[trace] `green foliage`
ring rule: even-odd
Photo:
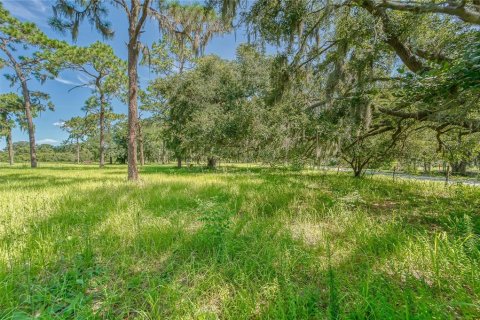
[[[24,80],[16,69],[19,68],[24,77],[28,77],[32,76],[42,82],[48,78],[55,76],[59,70],[48,66],[49,60],[53,60],[57,49],[68,46],[65,42],[48,38],[34,23],[28,22],[21,22],[15,18],[0,4],[0,39],[2,39],[1,51],[8,56],[2,60],[3,64],[13,69],[16,73],[6,75],[12,84]],[[30,55],[18,55],[17,59],[12,60],[10,56],[14,56],[16,52],[20,48],[24,50],[29,49],[39,49]]]
[[[195,68],[180,74],[158,79],[149,86],[150,100],[158,101],[156,112],[166,119],[170,145],[178,157],[190,153],[195,155],[216,157],[232,154],[239,145],[247,139],[252,139],[250,125],[255,116],[256,102],[262,103],[257,96],[265,84],[257,75],[253,78],[249,71],[254,69],[247,63],[253,63],[255,56],[247,57],[250,53],[260,58],[255,62],[259,67],[262,56],[246,48],[239,50],[239,59],[236,63],[224,61],[214,56],[209,56],[197,59]]]
[[[15,127],[15,121],[18,121],[23,127],[24,125],[22,121],[23,101],[19,96],[13,93],[0,94],[0,135],[5,135],[12,130],[11,129]]]

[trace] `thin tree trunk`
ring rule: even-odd
[[[179,156],[177,156],[177,168],[181,168],[182,166],[182,158]]]
[[[100,115],[99,119],[100,135],[100,143],[99,150],[100,160],[99,164],[100,168],[104,167],[105,163],[105,140],[104,142],[105,136],[105,108],[106,104],[105,97],[103,93],[104,92],[100,92]]]
[[[209,157],[207,160],[207,166],[209,169],[213,169],[216,168],[217,162],[216,158],[214,157]]]
[[[162,140],[162,150],[161,163],[164,164],[166,163],[166,157],[165,146],[165,142],[166,141]]]
[[[78,137],[76,140],[76,158],[77,164],[80,164],[80,145]]]
[[[8,128],[6,139],[6,140],[8,151],[9,164],[12,165],[14,164],[14,152],[12,139],[12,135],[11,128]]]
[[[139,51],[137,40],[136,38],[132,39],[132,34],[128,47],[128,66],[129,88],[128,115],[128,150],[127,154],[128,162],[128,179],[133,181],[138,180],[137,155],[137,141],[136,137],[138,112],[137,107],[138,83],[137,76],[138,78],[137,67]]]
[[[31,109],[30,93],[28,88],[27,81],[20,66],[16,60],[7,48],[5,42],[2,42],[1,48],[5,53],[8,57],[21,84],[23,98],[24,100],[24,110],[27,122],[28,128],[30,151],[31,168],[36,168],[37,166],[36,145],[35,142],[35,131]]]
[[[22,80],[22,88],[23,96],[24,100],[25,114],[27,121],[29,138],[30,152],[31,168],[36,168],[37,166],[36,144],[35,139],[35,128],[33,123],[33,119],[31,109],[30,94],[27,86],[26,81]]]
[[[138,128],[138,141],[139,145],[140,161],[141,166],[145,166],[144,147],[143,134],[142,130],[141,123],[140,121],[137,122]]]
[[[143,140],[140,140],[139,142],[140,146],[139,144],[140,152],[140,162],[141,166],[144,166],[145,165],[144,148]]]

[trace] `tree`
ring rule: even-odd
[[[100,164],[101,162],[101,168],[104,164],[105,159],[105,154],[108,148],[107,147],[106,142],[111,140],[110,136],[107,139],[108,132],[112,126],[112,122],[122,119],[124,115],[115,113],[113,111],[110,104],[106,104],[107,100],[102,100],[102,95],[98,96],[94,95],[87,100],[83,109],[86,113],[86,120],[91,122],[92,129],[87,136],[101,142],[101,146],[98,153]]]
[[[92,119],[87,116],[85,117],[81,117],[77,116],[63,122],[61,128],[69,133],[68,141],[74,142],[76,146],[76,161],[78,165],[80,162],[80,142],[84,140],[87,135],[94,127]]]
[[[165,8],[165,24],[170,26],[169,30],[175,30],[175,32],[166,33],[161,42],[153,44],[148,59],[148,64],[153,67],[153,70],[158,73],[168,73],[174,65],[177,70],[178,74],[182,74],[188,64],[192,64],[195,58],[203,55],[205,47],[211,39],[213,35],[222,33],[228,30],[222,19],[218,17],[213,8],[204,6],[197,4],[187,5],[174,2],[168,4]],[[171,141],[177,161],[177,167],[181,169],[182,163],[182,158],[185,157],[185,151],[181,147],[180,135],[176,135],[177,139]],[[181,130],[182,124],[182,119],[171,118],[172,121],[176,121],[178,130]],[[171,112],[171,116],[175,117],[175,112]]]
[[[8,154],[9,164],[12,165],[14,164],[14,154],[12,136],[12,129],[15,125],[15,121],[21,121],[21,113],[23,109],[23,102],[21,98],[17,95],[12,93],[9,93],[0,95],[0,135],[5,136],[6,140]]]
[[[298,110],[307,111],[311,120],[311,126],[318,126],[316,119],[321,119],[324,113],[336,113],[336,125],[328,133],[334,137],[344,123],[349,123],[350,130],[340,139],[331,139],[324,148],[338,150],[345,154],[365,155],[367,160],[377,152],[357,152],[360,145],[370,150],[388,134],[392,142],[403,141],[414,130],[435,130],[441,146],[441,135],[452,131],[461,130],[463,135],[479,131],[478,111],[478,68],[476,49],[472,48],[478,46],[477,31],[474,26],[468,25],[451,17],[458,17],[466,21],[465,13],[478,15],[478,4],[474,1],[439,3],[426,1],[421,3],[397,1],[381,1],[367,0],[335,2],[315,1],[279,1],[271,2],[259,0],[252,2],[243,16],[253,34],[261,41],[280,47],[283,52],[277,57],[278,66],[274,104],[282,103],[283,96],[297,95],[304,98],[297,105]],[[212,1],[221,7],[227,18],[232,19],[239,1],[231,0]],[[313,145],[312,130],[306,130],[310,135],[306,140],[307,144]],[[304,89],[298,90],[295,81],[303,81]],[[381,152],[385,143],[379,143],[377,151]]]
[[[12,17],[8,11],[0,4],[0,50],[5,54],[6,58],[2,63],[13,70],[14,74],[7,76],[13,86],[15,84],[20,84],[23,99],[25,116],[28,129],[30,148],[30,160],[32,169],[37,167],[37,161],[35,141],[35,131],[33,122],[32,99],[32,94],[28,84],[31,79],[34,78],[42,82],[46,80],[50,74],[55,74],[56,70],[51,69],[45,70],[45,62],[51,54],[53,49],[66,45],[64,43],[50,39],[43,33],[32,23],[23,23]],[[37,48],[41,50],[29,55],[15,55],[19,48],[26,49],[28,47]],[[42,98],[48,98],[47,94],[41,94]],[[49,107],[53,109],[53,105],[49,103]],[[38,98],[40,94],[36,94]]]
[[[164,34],[171,34],[177,31],[174,25],[169,24],[168,15],[168,10],[166,10],[164,1],[159,1],[156,9],[151,6],[152,0],[106,0],[102,1],[92,0],[76,0],[72,1],[66,0],[57,0],[54,6],[55,10],[55,16],[51,22],[52,26],[61,30],[70,30],[74,39],[78,34],[79,25],[86,17],[104,36],[109,37],[114,35],[109,23],[105,21],[107,13],[106,3],[117,7],[124,11],[128,21],[128,41],[127,45],[128,57],[128,64],[127,68],[128,76],[128,167],[128,180],[138,180],[137,155],[137,148],[138,94],[138,74],[137,70],[140,52],[145,48],[140,41],[141,35],[148,17],[152,17],[159,23],[160,31]]]
[[[96,109],[95,113],[98,113],[99,141],[99,164],[102,168],[105,163],[105,125],[106,118],[111,111],[111,107],[110,103],[113,97],[121,97],[125,94],[124,89],[127,83],[126,74],[126,66],[123,60],[119,59],[114,53],[112,48],[108,45],[98,42],[96,42],[87,48],[73,47],[75,46],[67,47],[57,55],[61,55],[60,62],[63,68],[68,68],[77,70],[87,77],[88,80],[80,85],[74,87],[70,90],[80,87],[87,87],[91,88],[95,96],[90,98],[86,104],[87,113],[91,113]]]
[[[176,156],[181,152],[184,158],[207,158],[207,166],[211,168],[215,167],[218,158],[238,158],[238,151],[247,148],[252,148],[257,137],[253,128],[259,124],[255,121],[264,122],[268,120],[263,109],[264,104],[262,100],[267,92],[268,84],[268,72],[269,60],[254,48],[249,46],[241,46],[237,52],[237,59],[233,61],[223,60],[216,56],[206,56],[197,59],[194,67],[182,73],[176,73],[163,78],[158,78],[149,85],[152,100],[158,99],[156,103],[149,104],[155,116],[162,118],[165,122],[165,130],[168,136],[169,146]]]

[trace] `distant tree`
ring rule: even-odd
[[[83,83],[72,88],[85,87],[92,88],[94,96],[89,99],[86,104],[86,110],[88,114],[98,113],[99,141],[99,164],[102,168],[105,163],[105,137],[106,117],[111,117],[111,101],[114,97],[121,98],[127,95],[125,91],[127,82],[125,62],[117,57],[110,46],[96,41],[95,43],[85,48],[71,46],[59,51],[61,56],[59,61],[63,68],[68,68],[76,70],[82,73],[88,80]]]
[[[81,148],[80,142],[84,140],[86,137],[95,127],[92,117],[87,117],[89,116],[83,117],[77,116],[63,122],[61,128],[66,131],[69,135],[67,141],[75,143],[76,149],[76,161],[78,165],[80,162],[80,146]]]
[[[9,164],[12,165],[14,164],[14,153],[12,137],[12,130],[15,126],[15,121],[20,122],[22,118],[21,114],[23,110],[23,100],[17,95],[13,93],[9,93],[5,94],[0,94],[0,135],[5,135],[8,154]]]
[[[101,147],[99,150],[100,167],[104,166],[106,150],[108,149],[107,142],[112,139],[108,133],[111,128],[113,123],[124,118],[123,114],[114,113],[109,100],[104,99],[108,95],[106,90],[103,97],[101,93],[100,95],[93,95],[87,100],[83,109],[86,113],[86,121],[89,122],[92,129],[88,134],[89,138],[93,138],[101,142]]]

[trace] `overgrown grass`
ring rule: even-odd
[[[471,319],[480,318],[480,188],[453,186],[446,189],[442,183],[397,181],[380,177],[355,179],[345,174],[307,172],[241,167],[210,171],[195,168],[178,170],[167,166],[147,166],[142,169],[142,181],[138,185],[125,182],[125,167],[110,167],[100,170],[93,166],[50,165],[36,170],[20,167],[0,167],[0,319],[9,319],[208,319],[323,319],[327,318],[428,319],[458,318]]]

